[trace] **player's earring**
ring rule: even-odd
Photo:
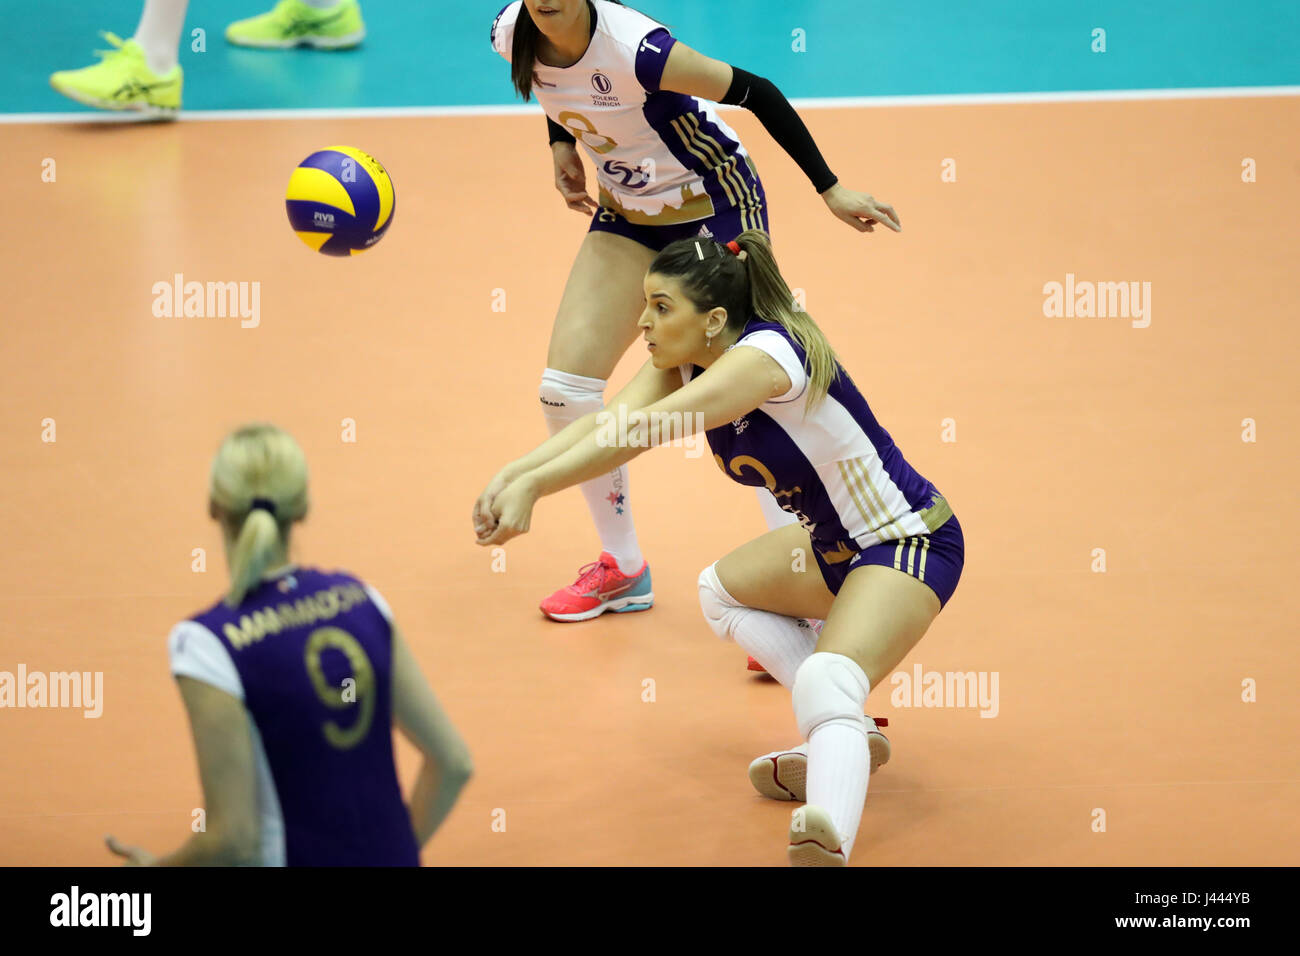
[[[706,332],[706,349],[711,351],[713,338],[714,333],[710,332]]]

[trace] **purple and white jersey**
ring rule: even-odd
[[[262,582],[233,610],[221,602],[174,627],[168,643],[172,673],[208,683],[242,701],[251,720],[259,805],[261,863],[268,866],[419,865],[418,847],[397,780],[393,752],[391,709],[392,630],[390,613],[380,594],[350,575],[299,567]]]
[[[908,464],[842,366],[823,401],[809,413],[807,405],[809,381],[803,348],[781,325],[752,319],[732,348],[755,347],[773,357],[787,373],[792,383],[790,390],[731,423],[707,431],[707,439],[719,466],[730,478],[742,484],[767,487],[782,508],[798,516],[818,551],[831,563],[851,558],[855,553],[878,543],[929,534],[953,515],[947,503],[930,482]],[[697,366],[680,366],[684,384],[703,371]]]
[[[535,62],[533,92],[548,116],[582,143],[597,170],[601,205],[614,210],[630,222],[643,225],[667,225],[705,219],[734,206],[746,213],[761,206],[756,172],[736,133],[720,119],[712,103],[659,88],[669,51],[676,42],[665,27],[637,11],[606,0],[592,0],[596,28],[583,58],[564,69]],[[509,62],[522,0],[514,0],[499,13],[491,28],[493,49]],[[762,228],[760,219],[748,223],[742,216],[743,228]]]

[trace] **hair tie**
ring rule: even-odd
[[[726,243],[725,246],[733,255],[739,256],[742,250],[739,244],[735,239]]]
[[[276,516],[276,504],[268,498],[258,498],[253,498],[249,508],[250,513],[255,510],[266,510],[274,519]]]

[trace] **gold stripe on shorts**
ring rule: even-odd
[[[921,537],[922,545],[918,580],[924,582],[925,569],[929,543],[929,535]]]

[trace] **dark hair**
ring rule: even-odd
[[[511,56],[511,70],[512,82],[524,102],[530,100],[535,67],[537,45],[540,33],[525,4],[521,2],[518,16],[515,23]],[[609,0],[622,6],[621,0]],[[593,19],[595,15],[593,7]]]
[[[726,329],[739,333],[753,314],[763,321],[781,324],[804,349],[810,388],[808,408],[812,408],[824,397],[830,385],[838,376],[837,358],[828,341],[809,315],[799,306],[778,268],[768,236],[763,230],[750,229],[740,234],[736,241],[745,255],[743,259],[722,244],[707,238],[687,238],[672,242],[656,255],[648,272],[678,279],[685,294],[699,313],[721,307],[727,311]]]

